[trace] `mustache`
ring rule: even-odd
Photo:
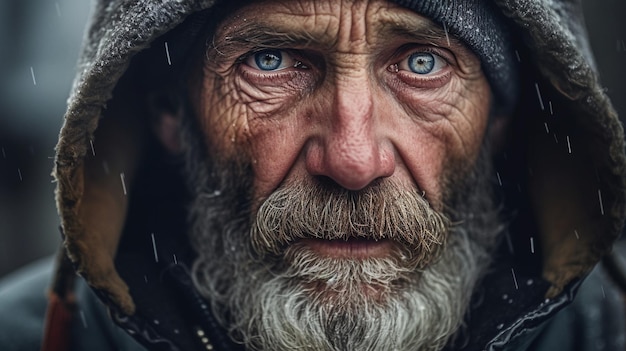
[[[262,256],[268,255],[282,256],[287,248],[301,239],[345,240],[354,239],[381,240],[392,240],[401,251],[398,255],[405,261],[411,262],[417,268],[424,268],[436,258],[444,245],[452,222],[447,216],[433,209],[416,187],[401,186],[391,181],[382,179],[364,189],[357,191],[351,191],[334,184],[324,183],[320,181],[300,181],[282,186],[274,192],[261,204],[253,221],[251,229],[252,246],[255,252]]]

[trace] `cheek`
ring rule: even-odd
[[[250,117],[256,119],[276,119],[285,114],[287,108],[300,100],[305,92],[309,90],[312,84],[310,76],[303,72],[286,72],[281,74],[269,75],[269,77],[261,77],[255,74],[247,72],[243,69],[243,73],[232,78],[228,78],[234,88],[230,90],[229,94],[233,96],[237,103],[244,106],[247,110]]]
[[[304,82],[301,77],[291,75],[288,79],[270,84],[255,81],[254,77],[226,73],[222,74],[207,70],[203,84],[200,105],[202,129],[211,155],[226,161],[235,159],[251,165],[254,172],[254,197],[258,198],[272,191],[282,179],[296,159],[304,141],[301,132],[306,129],[301,122],[307,120],[297,118],[300,114],[296,107],[301,99]]]
[[[465,172],[475,163],[481,147],[489,114],[490,99],[488,83],[484,79],[468,80],[454,79],[442,89],[427,91],[408,89],[396,92],[395,106],[388,106],[390,110],[395,109],[395,113],[404,117],[397,120],[393,127],[394,142],[396,150],[412,177],[434,204],[441,203],[443,194],[448,189],[443,189],[451,172]]]
[[[252,132],[248,140],[251,151],[252,164],[254,172],[254,189],[253,198],[260,201],[272,192],[291,172],[302,153],[301,151],[306,141],[304,130],[294,111],[292,116],[283,116],[285,120],[279,121],[255,120],[249,125]]]
[[[237,97],[230,93],[234,91],[232,87],[219,80],[215,81],[210,79],[206,79],[200,97],[200,122],[205,139],[211,155],[232,155],[235,147],[249,129],[247,125],[247,110],[244,105],[238,103]]]

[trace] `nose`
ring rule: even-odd
[[[382,129],[382,120],[376,119],[377,111],[372,90],[366,82],[346,81],[335,86],[334,98],[328,109],[330,118],[323,119],[327,125],[322,128],[325,132],[307,151],[306,159],[307,171],[312,175],[329,177],[342,187],[351,190],[363,189],[376,179],[391,176],[395,169],[395,162],[393,150],[386,141]]]

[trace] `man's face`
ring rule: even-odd
[[[205,133],[215,150],[251,159],[254,172],[254,198],[260,202],[283,184],[297,179],[326,178],[349,190],[362,190],[379,178],[387,178],[401,184],[418,187],[434,207],[441,209],[445,182],[452,171],[466,170],[475,160],[482,142],[490,106],[489,87],[476,56],[429,20],[411,11],[385,1],[267,1],[247,6],[230,16],[217,28],[204,70],[204,80],[197,101]]]
[[[201,81],[193,87],[192,101],[213,167],[212,177],[199,170],[190,176],[199,192],[192,207],[193,235],[199,256],[194,272],[198,289],[213,302],[218,319],[249,347],[278,350],[369,349],[438,349],[459,326],[472,288],[485,264],[485,257],[495,232],[492,225],[475,228],[450,227],[451,219],[471,218],[471,211],[491,210],[484,179],[489,166],[477,167],[491,104],[489,87],[476,56],[453,37],[422,16],[386,1],[330,1],[296,0],[255,3],[236,10],[219,25],[206,52]],[[236,191],[222,188],[224,184],[239,184],[246,196]],[[190,162],[206,162],[192,157]]]

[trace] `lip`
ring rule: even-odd
[[[336,258],[352,258],[360,259],[388,257],[393,250],[393,244],[389,239],[378,240],[374,240],[362,238],[351,238],[347,240],[302,239],[300,242],[303,246],[307,247],[321,256]]]

